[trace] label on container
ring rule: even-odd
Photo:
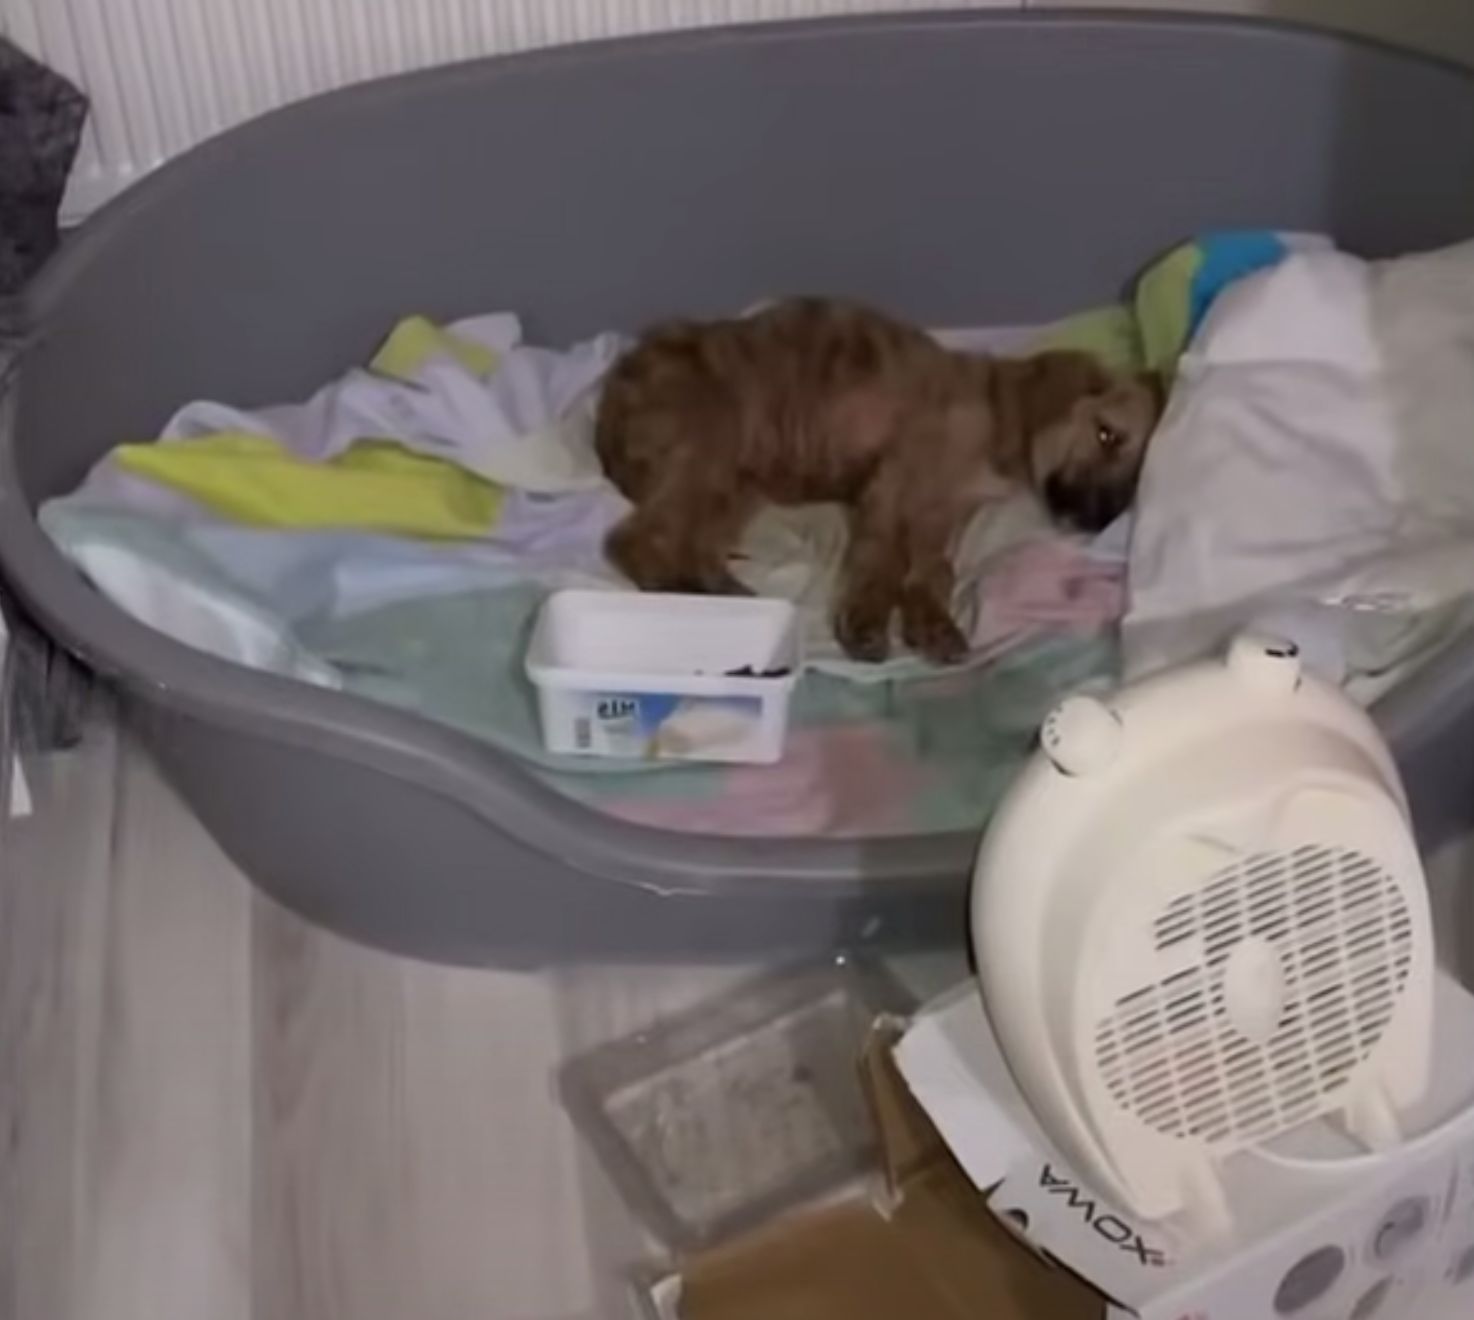
[[[625,758],[656,759],[742,759],[761,736],[763,703],[759,697],[697,696],[686,694],[619,693],[590,693],[580,696],[574,715],[574,742],[578,752]]]

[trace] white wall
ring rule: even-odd
[[[671,28],[884,10],[1018,6],[1019,0],[0,0],[0,30],[84,86],[93,99],[93,115],[66,211],[73,220],[164,160],[202,138],[281,103],[357,80],[458,59],[570,41]]]
[[[882,10],[1046,6],[1070,0],[0,0],[0,30],[80,82],[93,98],[94,112],[66,210],[76,219],[170,156],[204,137],[275,105],[357,79],[449,60],[591,37],[684,26]],[[1474,0],[1138,0],[1142,7],[1268,14],[1355,28],[1474,62]]]

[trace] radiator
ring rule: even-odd
[[[84,87],[93,100],[93,113],[65,209],[68,221],[79,219],[142,175],[187,147],[240,121],[289,101],[363,79],[410,69],[532,47],[658,29],[880,10],[1017,5],[1022,0],[0,0],[0,31]]]

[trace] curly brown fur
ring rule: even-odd
[[[1110,375],[1086,354],[1055,351],[1013,361],[949,352],[922,331],[859,305],[812,299],[786,301],[742,320],[668,324],[649,333],[612,368],[601,400],[595,440],[605,471],[636,508],[610,535],[607,549],[612,563],[643,590],[740,592],[726,562],[748,519],[763,499],[782,504],[838,501],[850,509],[850,541],[834,619],[836,635],[848,654],[876,661],[887,655],[891,620],[898,611],[905,644],[939,662],[963,657],[968,643],[951,616],[953,543],[979,506],[1022,488],[1033,489],[1058,521],[1098,529],[1128,505],[1161,401],[1155,378]]]

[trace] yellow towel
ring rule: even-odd
[[[381,375],[403,381],[413,381],[428,360],[438,355],[449,356],[473,375],[484,377],[491,375],[498,365],[498,356],[495,351],[472,340],[454,335],[423,317],[408,317],[397,325],[371,361],[371,369]]]
[[[248,525],[274,528],[359,530],[427,539],[464,539],[484,536],[495,523],[505,495],[501,487],[449,462],[412,452],[394,441],[364,440],[326,462],[308,462],[267,436],[231,432],[182,441],[119,446],[113,456],[123,470],[185,494],[224,517]]]

